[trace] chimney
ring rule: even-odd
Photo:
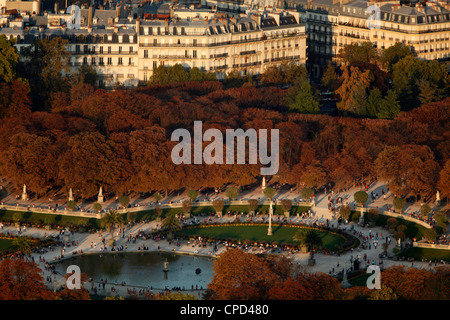
[[[116,18],[119,18],[120,20],[121,14],[121,7],[119,2],[116,6]]]
[[[92,26],[93,22],[93,8],[92,3],[89,7],[88,16],[88,26]]]
[[[136,21],[136,31],[137,35],[140,35],[140,18],[137,18]]]
[[[415,6],[416,10],[422,13],[426,13],[423,11],[425,11],[423,5],[421,3],[417,2]]]
[[[261,15],[259,14],[252,14],[251,17],[251,19],[255,21],[256,22],[258,27],[261,25]]]

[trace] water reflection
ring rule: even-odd
[[[65,274],[66,270],[69,265],[75,265],[79,266],[82,273],[85,273],[96,281],[108,279],[108,283],[112,282],[119,284],[123,282],[127,285],[139,287],[150,287],[160,289],[178,287],[188,289],[199,287],[206,288],[206,285],[211,281],[213,273],[213,259],[211,258],[160,252],[148,252],[146,253],[124,253],[90,254],[81,256],[77,256],[57,263],[55,267],[58,272]],[[164,264],[167,260],[167,272],[164,271]]]

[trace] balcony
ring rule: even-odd
[[[247,55],[256,54],[256,50],[247,50],[249,51],[244,51],[240,52],[240,55]]]

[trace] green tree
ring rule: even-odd
[[[363,115],[363,116],[367,115],[367,103],[368,97],[367,93],[368,89],[368,84],[363,81],[359,81],[356,85],[354,89],[351,94],[351,101],[350,106],[348,110],[349,111],[357,115]]]
[[[298,112],[303,113],[319,113],[320,110],[319,103],[313,92],[313,90],[309,82],[306,81],[301,84],[297,84],[290,88],[287,95],[285,99],[290,111]]]
[[[439,97],[449,93],[449,79],[445,64],[440,64],[437,60],[427,61],[418,59],[413,56],[409,55],[400,60],[393,66],[392,77],[392,81],[393,87],[397,94],[402,110],[408,110],[422,105],[419,97],[426,101],[434,96]],[[416,93],[422,90],[422,95]]]
[[[367,112],[367,115],[371,117],[377,117],[379,112],[379,107],[383,101],[383,97],[381,92],[379,88],[375,87],[370,91],[370,92],[367,98],[366,108]]]
[[[181,229],[182,228],[181,224],[179,220],[176,216],[175,213],[169,213],[166,217],[162,222],[161,226],[169,231],[168,232],[168,238],[171,239],[173,238],[173,232],[174,232]]]
[[[292,208],[292,201],[289,199],[282,199],[281,202],[281,206],[284,212],[288,213]]]
[[[377,117],[383,119],[392,119],[396,117],[399,113],[401,109],[401,107],[397,94],[394,90],[389,90],[387,94],[381,102],[378,110]]]
[[[263,193],[265,196],[267,200],[272,200],[273,196],[276,194],[276,190],[274,188],[270,187],[266,187],[265,189],[264,187]]]
[[[110,243],[108,244],[112,246],[114,243],[114,231],[117,226],[119,227],[125,224],[125,220],[124,215],[120,214],[115,210],[110,210],[102,217],[101,221],[101,225],[109,231],[111,235]]]
[[[67,40],[60,37],[55,37],[51,39],[38,40],[31,46],[24,48],[21,54],[24,58],[18,64],[17,69],[20,76],[28,80],[31,88],[31,96],[34,108],[40,110],[47,110],[51,107],[50,98],[55,94],[61,94],[61,92],[68,92],[70,85],[69,79],[65,74],[69,72],[69,61],[70,53],[66,50]]]
[[[14,239],[13,244],[14,249],[22,253],[23,254],[27,255],[31,254],[31,244],[29,240],[25,237],[22,236]]]
[[[414,56],[413,52],[411,51],[409,47],[404,44],[400,42],[398,42],[393,45],[385,49],[381,52],[380,60],[383,64],[384,68],[390,72],[392,72],[393,66],[399,61],[407,56]]]
[[[314,195],[314,190],[311,188],[303,188],[300,190],[300,194],[303,199],[307,201],[308,200]]]
[[[19,55],[15,47],[14,48],[14,43],[8,40],[5,35],[0,35],[0,82],[10,82],[16,78],[16,65],[19,60]]]
[[[375,226],[376,221],[378,220],[379,214],[379,210],[377,209],[369,209],[369,210],[366,214],[367,219],[369,223],[371,226]]]
[[[153,198],[156,203],[160,203],[159,202],[163,197],[159,192],[155,192],[153,195]]]
[[[187,194],[190,200],[193,202],[197,199],[198,194],[199,193],[195,190],[192,189],[188,191]]]
[[[69,209],[69,210],[73,211],[76,207],[77,206],[77,202],[73,200],[69,200],[68,202],[67,200],[67,206]]]
[[[129,205],[130,201],[129,197],[125,195],[122,195],[118,200],[121,205],[125,208]]]
[[[363,207],[365,203],[368,199],[368,194],[366,192],[362,191],[358,191],[354,193],[354,198],[355,202],[362,207]]]
[[[212,204],[214,209],[215,209],[216,213],[221,213],[223,211],[224,207],[224,201],[221,199],[215,199]]]
[[[401,212],[403,208],[404,207],[406,202],[405,199],[401,198],[394,198],[393,201],[393,205],[396,210]]]
[[[431,212],[431,207],[427,204],[423,204],[420,209],[420,211],[423,217],[427,218],[429,213]]]
[[[187,199],[182,202],[183,213],[188,214],[190,213],[192,206],[191,200]]]
[[[314,254],[314,249],[315,249],[323,245],[323,242],[321,237],[317,231],[310,229],[301,229],[296,232],[296,233],[293,238],[296,241],[300,241],[301,244],[309,248],[310,252],[310,260],[312,260],[313,262]]]
[[[379,59],[379,55],[376,49],[371,42],[364,42],[360,43],[356,42],[346,45],[341,50],[337,55],[342,59],[345,64],[351,65],[355,65],[363,63],[376,63]]]
[[[392,233],[394,232],[396,227],[398,224],[398,220],[395,218],[389,218],[387,219],[387,223],[389,230],[389,232]]]
[[[329,91],[333,92],[338,88],[339,82],[339,78],[337,74],[336,70],[331,61],[329,61],[327,66],[321,79],[321,82]]]
[[[93,208],[98,214],[102,209],[102,205],[99,203],[97,202],[93,204]]]
[[[259,206],[259,204],[258,200],[254,199],[249,199],[248,202],[248,206],[249,212],[250,214],[254,214],[256,210]]]
[[[350,206],[346,205],[342,205],[340,208],[339,214],[341,218],[347,220],[349,219],[351,214],[351,210]]]
[[[237,188],[233,187],[230,187],[226,189],[226,196],[231,200],[232,200],[236,199],[239,193],[239,190]]]
[[[155,69],[154,69],[152,77],[150,81],[150,85],[163,85],[172,83],[185,82],[189,81],[190,75],[188,71],[180,64],[175,64],[175,65],[168,67],[161,65]]]
[[[436,240],[437,234],[437,233],[436,229],[432,228],[428,229],[427,228],[424,232],[424,236],[425,240],[431,243],[432,243]]]

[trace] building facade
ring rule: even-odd
[[[71,17],[69,14],[47,14],[47,19],[29,17],[28,25],[0,28],[0,34],[6,35],[8,39],[16,39],[16,46],[19,52],[38,39],[61,37],[68,41],[67,50],[70,54],[70,72],[74,72],[82,65],[90,66],[96,70],[100,87],[111,88],[118,85],[132,87],[149,81],[155,69],[161,65],[168,66],[180,64],[187,68],[198,68],[204,71],[216,73],[218,78],[222,79],[231,71],[253,75],[262,73],[267,67],[285,62],[300,64],[306,64],[306,38],[305,27],[300,21],[300,14],[296,11],[280,10],[258,14],[244,14],[239,17],[229,17],[223,13],[211,12],[205,17],[205,11],[183,8],[178,16],[177,10],[169,10],[170,18],[157,19],[149,12],[150,19],[140,18],[122,8],[115,10],[84,8],[80,10],[80,28],[71,29],[67,28],[67,23]],[[50,25],[51,21],[58,22],[59,26]],[[33,19],[37,19],[39,25],[33,24]],[[166,12],[160,9],[158,14]]]

